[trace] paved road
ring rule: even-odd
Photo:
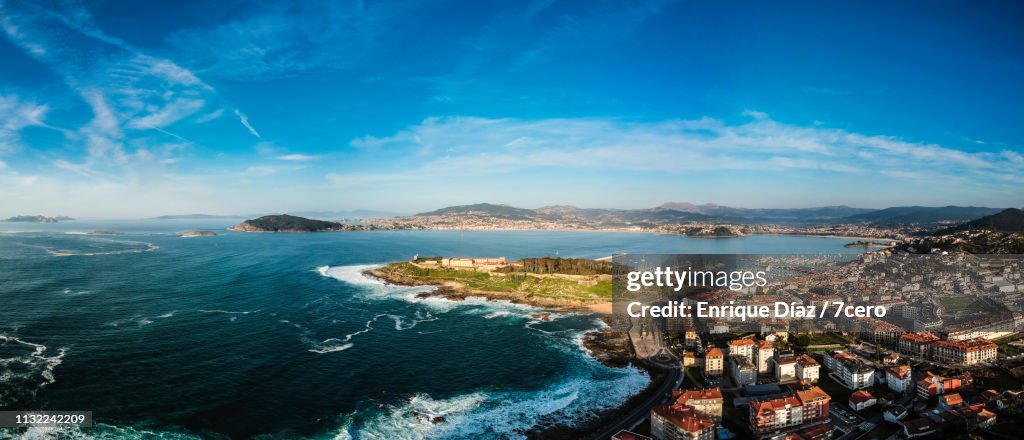
[[[607,440],[614,434],[623,429],[631,429],[637,425],[650,415],[651,408],[661,403],[662,401],[670,391],[681,384],[683,376],[681,367],[670,369],[665,379],[658,387],[654,393],[643,402],[632,409],[626,414],[622,416],[617,420],[605,426],[605,428],[590,438],[596,440]]]

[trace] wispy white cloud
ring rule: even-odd
[[[185,29],[168,36],[168,44],[183,56],[186,63],[205,75],[250,80],[261,80],[292,76],[313,69],[342,70],[362,62],[372,53],[372,46],[377,34],[388,29],[387,22],[396,15],[406,13],[416,5],[392,2],[377,3],[364,7],[361,2],[336,2],[320,3],[309,2],[298,5],[290,4],[266,3],[250,10],[241,18],[209,27]]]
[[[56,160],[52,163],[57,168],[73,172],[88,177],[104,177],[104,174],[91,168],[85,164],[72,163],[64,160]]]
[[[762,120],[769,119],[769,115],[764,112],[753,110],[746,110],[741,113],[745,116],[747,116],[757,120]]]
[[[238,118],[241,124],[254,136],[261,139],[261,135],[259,133],[250,123],[247,115],[243,114],[240,110],[236,109],[235,108],[234,113]]]
[[[126,165],[128,156],[143,157],[141,149],[159,146],[161,135],[167,134],[170,126],[185,120],[204,122],[217,118],[228,105],[213,88],[192,72],[169,59],[153,56],[119,38],[109,35],[97,26],[88,10],[74,2],[61,2],[45,5],[29,2],[4,3],[0,23],[5,38],[60,76],[70,89],[77,93],[93,112],[93,119],[83,126],[71,140],[83,145],[93,161],[109,161],[109,165]],[[254,128],[246,122],[247,131],[255,132]]]
[[[0,95],[0,155],[8,154],[20,148],[21,137],[20,133],[23,128],[34,126],[44,126],[44,119],[48,106],[29,101],[25,101],[14,95]]]
[[[746,170],[772,174],[784,173],[788,170],[849,174],[865,178],[875,175],[906,179],[918,176],[907,169],[927,169],[929,178],[937,179],[969,175],[987,179],[996,175],[1024,177],[1024,161],[1019,153],[1008,150],[997,152],[971,152],[934,144],[912,142],[889,136],[867,135],[819,126],[801,127],[775,121],[759,112],[753,121],[734,125],[715,119],[636,122],[614,119],[494,119],[467,117],[431,118],[391,136],[358,138],[350,142],[352,147],[413,154],[423,170],[474,170],[481,173],[531,169],[538,167],[603,170],[648,171],[671,173],[701,173],[732,170]]]
[[[287,161],[300,162],[310,161],[318,159],[318,156],[313,155],[293,153],[274,157],[279,160]]]

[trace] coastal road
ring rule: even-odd
[[[652,408],[661,403],[670,392],[681,383],[683,376],[682,369],[677,367],[669,370],[661,384],[658,385],[656,390],[642,402],[632,408],[625,414],[619,417],[619,419],[607,425],[600,431],[590,438],[594,440],[607,440],[620,430],[633,428],[649,416]]]

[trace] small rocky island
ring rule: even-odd
[[[74,220],[73,218],[65,216],[50,217],[41,215],[22,215],[8,218],[3,221],[8,222],[24,222],[47,223],[56,223],[60,221],[67,221]]]
[[[178,234],[182,237],[194,237],[211,236],[215,236],[216,234],[215,232],[207,230],[189,230]]]
[[[246,232],[322,232],[368,230],[380,229],[373,225],[345,224],[329,221],[310,219],[302,217],[284,214],[263,216],[256,219],[246,220],[230,229],[235,231]]]

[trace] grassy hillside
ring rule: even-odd
[[[576,281],[549,277],[543,278],[522,273],[502,274],[492,274],[467,270],[422,268],[407,262],[390,264],[376,271],[385,274],[387,279],[409,279],[426,284],[443,284],[447,282],[457,282],[470,289],[493,292],[514,293],[522,295],[526,300],[533,297],[587,303],[593,303],[610,301],[612,296],[612,282],[602,280],[592,287]]]

